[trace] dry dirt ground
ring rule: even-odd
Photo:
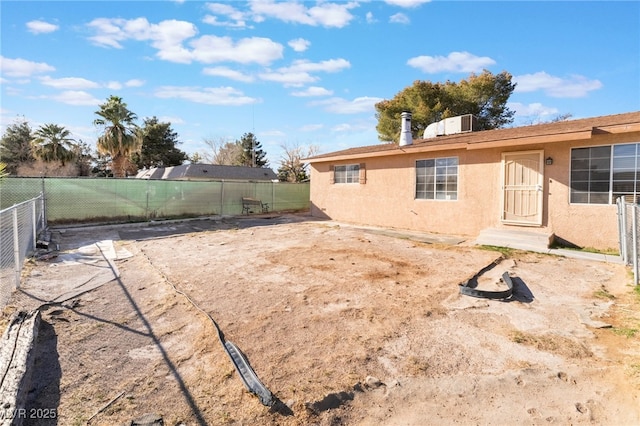
[[[165,425],[264,425],[585,424],[640,424],[640,295],[632,289],[632,278],[625,266],[514,251],[487,275],[509,272],[514,281],[514,295],[508,300],[489,300],[460,295],[458,285],[501,256],[499,252],[462,245],[429,244],[401,235],[312,219],[303,215],[224,220],[70,231],[53,234],[60,244],[59,256],[30,263],[23,284],[3,313],[4,321],[16,309],[33,308],[58,296],[57,303],[43,306],[30,408],[56,409],[56,420],[27,419],[26,425],[124,425],[148,412],[162,416]],[[243,350],[259,377],[281,402],[270,410],[246,390],[219,342],[213,324],[194,304],[216,320],[227,338]],[[109,239],[122,255],[108,262],[70,262],[63,254]],[[84,292],[76,297],[70,287]]]

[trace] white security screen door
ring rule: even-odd
[[[533,226],[542,224],[543,192],[543,151],[528,151],[524,152],[505,153],[502,155],[503,171],[503,195],[502,222]]]

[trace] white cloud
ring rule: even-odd
[[[401,24],[407,24],[411,23],[409,18],[406,14],[402,13],[397,13],[391,16],[390,15],[389,21],[390,23]]]
[[[479,57],[468,52],[451,52],[447,57],[439,56],[420,56],[409,59],[407,64],[422,71],[427,73],[450,72],[479,72],[488,67],[497,63],[489,57]]]
[[[271,130],[261,131],[260,134],[261,137],[282,137],[286,136],[286,133],[280,130],[273,129]]]
[[[327,96],[332,95],[334,91],[331,91],[322,87],[312,86],[304,90],[300,91],[292,92],[291,95],[298,97],[306,97]]]
[[[507,105],[510,110],[515,111],[515,116],[522,117],[537,116],[535,117],[545,116],[549,116],[559,114],[558,108],[545,106],[540,103],[536,103],[524,104],[516,102],[511,102]]]
[[[334,132],[340,132],[338,133],[346,132],[350,132],[354,130],[354,128],[351,124],[347,123],[342,123],[332,127],[331,130]]]
[[[49,98],[57,101],[63,103],[71,105],[80,106],[94,106],[99,105],[102,101],[96,98],[90,94],[84,91],[73,91],[64,91],[59,94],[49,97]]]
[[[296,71],[285,71],[279,70],[277,71],[270,71],[259,74],[260,80],[282,83],[286,87],[297,87],[317,81],[319,78],[313,76],[306,72]]]
[[[0,56],[0,71],[4,76],[15,77],[29,77],[35,74],[50,72],[55,71],[54,67],[42,62],[34,62],[23,59],[12,59]]]
[[[303,132],[311,132],[319,130],[323,128],[325,126],[322,124],[308,124],[299,128],[300,131]]]
[[[397,6],[405,8],[412,8],[417,7],[423,4],[430,2],[432,0],[385,0],[385,4],[386,3],[390,5]]]
[[[48,76],[40,77],[41,84],[59,89],[79,90],[99,88],[101,86],[97,83],[83,78],[75,77],[71,77],[61,78],[55,79]]]
[[[377,21],[374,16],[372,12],[367,12],[365,16],[366,18],[366,22],[371,24],[377,22]]]
[[[274,18],[282,21],[313,26],[317,26],[341,28],[346,26],[355,17],[348,11],[360,5],[356,2],[335,3],[325,2],[317,2],[315,6],[307,7],[302,3],[295,1],[276,2],[272,0],[253,0],[249,3],[254,16],[254,21],[259,22],[265,18]]]
[[[120,49],[124,47],[119,43],[129,38],[127,34],[125,34],[122,28],[124,25],[125,20],[121,19],[97,18],[86,25],[97,33],[95,36],[88,37],[90,41],[99,46],[116,48]]]
[[[103,85],[105,87],[112,90],[120,90],[124,87],[140,87],[144,85],[145,81],[144,80],[136,79],[132,79],[123,83],[116,81],[110,81]]]
[[[328,72],[330,73],[342,71],[344,69],[350,68],[351,65],[349,61],[341,58],[337,59],[333,59],[317,62],[313,62],[306,60],[295,60],[290,67],[282,68],[283,71],[292,71],[315,72]]]
[[[87,25],[97,34],[88,38],[95,44],[105,47],[122,48],[122,43],[127,40],[132,40],[148,42],[157,50],[156,55],[160,59],[172,62],[189,64],[193,61],[208,63],[227,61],[243,63],[257,63],[263,65],[267,65],[283,56],[283,46],[267,38],[257,37],[245,38],[235,41],[229,37],[219,37],[210,35],[194,38],[197,34],[197,28],[190,22],[174,20],[166,20],[156,24],[151,24],[144,17],[131,20],[118,19],[96,18]],[[189,40],[189,48],[183,44]]]
[[[602,83],[598,80],[592,80],[580,75],[573,75],[563,78],[551,75],[543,71],[532,74],[526,74],[512,78],[517,85],[514,92],[532,92],[542,90],[547,96],[561,98],[577,98],[587,96],[590,91],[599,89],[603,87]]]
[[[49,76],[39,77],[40,82],[44,85],[58,89],[79,90],[94,89],[104,87],[113,90],[119,90],[125,87],[139,87],[145,84],[144,80],[134,79],[129,80],[123,83],[116,81],[112,81],[102,84],[83,78],[78,77],[52,78]]]
[[[178,124],[186,124],[185,120],[179,117],[169,116],[160,116],[162,117],[158,117],[159,122],[167,123],[166,122],[173,124],[171,125]]]
[[[246,19],[245,14],[227,3],[208,3],[204,6],[213,13],[227,16],[232,19],[237,20],[242,20]]]
[[[245,21],[237,21],[233,22],[225,21],[221,21],[215,16],[210,15],[206,15],[202,21],[207,24],[214,26],[217,26],[233,28],[247,28],[247,25]]]
[[[140,79],[131,79],[129,80],[128,80],[123,84],[127,87],[140,87],[144,85],[145,83],[145,81]]]
[[[253,76],[245,74],[227,67],[209,67],[203,69],[203,74],[213,76],[223,77],[238,81],[249,83],[254,81],[255,79]]]
[[[235,8],[229,4],[217,3],[207,3],[205,7],[211,12],[217,15],[222,15],[223,17],[228,18],[228,21],[220,21],[217,16],[206,15],[202,22],[216,26],[243,28],[247,26],[246,22],[249,18],[248,14]]]
[[[230,37],[220,37],[207,35],[189,43],[193,48],[191,55],[194,60],[206,63],[229,61],[247,64],[248,63],[256,63],[262,65],[269,65],[272,61],[283,58],[283,46],[267,38],[255,37],[241,39],[234,43]]]
[[[246,96],[239,90],[229,87],[194,87],[172,86],[165,86],[156,90],[155,96],[164,99],[181,99],[192,102],[212,105],[235,106],[251,104],[259,102],[259,99]]]
[[[351,64],[346,60],[341,58],[339,59],[333,59],[317,62],[313,62],[306,60],[297,60],[293,62],[291,66],[279,68],[275,71],[264,72],[258,76],[263,80],[283,83],[287,87],[298,87],[303,85],[312,83],[319,80],[318,76],[314,76],[310,73],[319,72],[327,72],[332,73],[342,71],[343,69],[350,68]]]
[[[87,25],[97,34],[88,38],[95,44],[104,47],[123,48],[121,43],[127,40],[148,41],[158,50],[157,56],[168,61],[187,63],[191,61],[189,53],[182,45],[184,41],[195,36],[197,32],[196,27],[191,23],[185,21],[171,20],[166,20],[156,24],[149,23],[146,18],[140,18],[129,20],[122,19],[96,18]]]
[[[311,44],[311,42],[302,38],[297,38],[299,39],[289,40],[288,44],[294,51],[299,52],[303,52],[307,50]]]
[[[59,29],[58,25],[53,24],[43,21],[37,20],[27,22],[26,26],[27,26],[28,31],[34,34],[38,34],[55,32]]]
[[[352,100],[348,100],[341,98],[333,98],[326,100],[312,102],[311,105],[317,106],[321,106],[328,112],[339,114],[353,114],[365,112],[374,111],[374,105],[383,100],[383,98],[369,97],[359,97]]]

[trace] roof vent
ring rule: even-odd
[[[400,135],[399,146],[403,146],[410,145],[414,142],[412,141],[411,124],[411,118],[412,116],[410,112],[404,111],[401,115],[402,120],[401,125],[401,131]]]
[[[447,118],[434,123],[429,124],[425,130],[423,136],[424,139],[434,138],[440,136],[471,132],[478,130],[477,118],[471,114],[467,114],[459,116]]]

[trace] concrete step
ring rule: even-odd
[[[477,245],[487,245],[525,250],[547,252],[551,243],[553,242],[554,235],[549,233],[532,231],[519,229],[502,229],[490,228],[482,231],[476,239],[474,243]]]

